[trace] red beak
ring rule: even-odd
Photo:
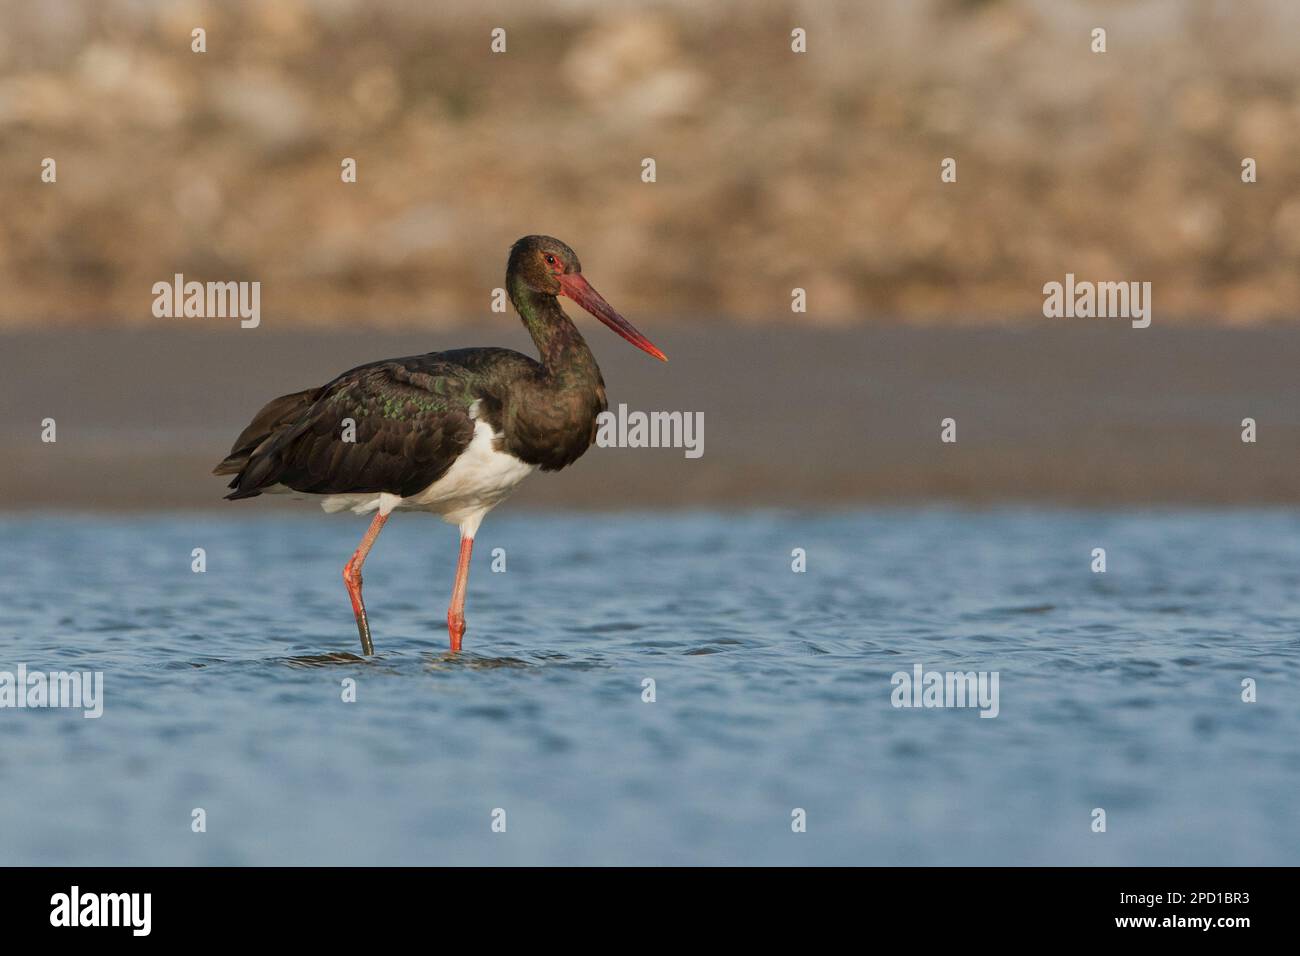
[[[580,273],[555,275],[562,288],[561,294],[565,295],[573,300],[612,330],[635,346],[662,361],[667,361],[666,356],[611,306],[587,281]]]

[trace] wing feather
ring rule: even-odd
[[[218,473],[231,473],[239,465],[229,498],[251,497],[276,483],[304,493],[386,492],[408,497],[442,477],[473,437],[474,421],[468,410],[480,394],[474,370],[435,354],[375,363],[348,371],[322,388],[276,399],[262,410],[237,441],[231,455],[218,468]],[[355,441],[346,440],[348,419],[354,424]]]

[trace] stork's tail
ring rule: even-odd
[[[258,496],[267,485],[274,483],[273,475],[275,456],[266,454],[270,446],[287,431],[291,431],[316,400],[322,389],[314,388],[276,398],[263,407],[235,441],[230,452],[213,470],[213,475],[234,475],[228,487],[235,490],[224,497],[229,501]]]

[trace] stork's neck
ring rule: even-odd
[[[572,463],[586,451],[595,438],[597,416],[607,408],[604,384],[594,357],[577,328],[564,312],[555,297],[538,293],[514,275],[507,275],[508,292],[538,350],[543,374],[517,382],[509,398],[514,411],[504,426],[505,448],[525,463],[540,465],[545,470],[554,470]]]
[[[579,331],[560,306],[556,297],[536,292],[514,276],[508,278],[510,296],[538,350],[541,363],[550,376],[566,378],[590,378],[594,382],[600,382],[599,371],[593,355]]]

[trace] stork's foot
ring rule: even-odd
[[[462,640],[466,628],[464,619],[462,615],[457,615],[449,610],[447,618],[450,647],[451,652],[461,652]]]
[[[344,568],[342,575],[349,594],[360,637],[363,654],[367,656],[373,655],[374,649],[367,617],[362,597],[362,566],[381,529],[388,519],[388,515],[377,513],[358,547]]]
[[[356,620],[362,649],[362,654],[366,656],[373,656],[374,652],[374,647],[367,618],[364,609],[356,616]]]
[[[463,535],[460,542],[460,549],[456,579],[447,616],[450,650],[454,653],[460,651],[465,628],[464,611],[469,568],[473,545],[473,537]]]
[[[367,616],[362,597],[362,577],[359,569],[350,561],[343,571],[343,579],[347,588],[352,605],[360,638],[363,655],[369,656],[374,654],[374,648]]]

